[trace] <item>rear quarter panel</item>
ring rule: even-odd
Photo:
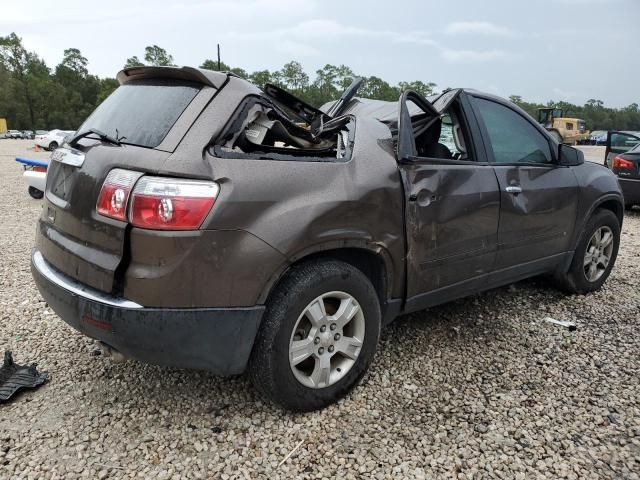
[[[273,247],[291,262],[307,254],[327,249],[353,246],[382,251],[393,283],[391,290],[392,296],[399,296],[404,266],[404,251],[403,198],[400,178],[395,158],[389,144],[390,135],[388,129],[378,121],[358,120],[355,129],[355,140],[351,158],[348,162],[332,159],[325,161],[286,161],[247,159],[227,159],[208,156],[215,179],[221,186],[221,192],[207,224],[207,229],[237,229],[249,232]]]

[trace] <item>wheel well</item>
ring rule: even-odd
[[[622,225],[624,212],[624,208],[622,204],[616,200],[610,199],[612,200],[607,200],[598,205],[596,209],[606,209],[611,211],[615,214],[619,221],[620,225]]]
[[[340,248],[338,249],[327,250],[310,254],[297,260],[289,266],[288,271],[300,264],[321,259],[326,259],[339,260],[349,264],[360,270],[371,282],[378,296],[383,311],[388,299],[387,288],[387,273],[384,260],[380,254],[361,248]],[[271,288],[272,292],[277,285],[286,273],[286,271]]]

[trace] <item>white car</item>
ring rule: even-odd
[[[22,132],[18,130],[8,130],[5,135],[5,138],[9,138],[16,139],[22,138]]]
[[[35,144],[48,150],[54,150],[60,146],[63,142],[64,138],[68,135],[72,135],[75,131],[68,131],[56,129],[50,131],[44,135],[35,135]]]

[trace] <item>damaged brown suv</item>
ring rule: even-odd
[[[99,106],[67,144],[53,153],[32,258],[32,272],[43,297],[65,322],[122,355],[150,363],[209,370],[224,376],[248,371],[258,390],[290,409],[309,410],[324,407],[347,393],[363,376],[374,355],[381,327],[399,315],[536,275],[547,274],[566,290],[583,294],[600,288],[617,258],[624,203],[615,176],[603,166],[584,162],[580,151],[556,143],[532,118],[506,100],[474,91],[457,89],[426,99],[409,90],[395,103],[356,98],[358,80],[336,101],[318,110],[273,85],[261,89],[234,75],[190,68],[146,68],[125,69],[117,76],[121,86]]]

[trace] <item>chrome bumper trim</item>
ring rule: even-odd
[[[130,309],[138,309],[143,308],[143,306],[128,300],[112,296],[91,288],[53,269],[46,261],[40,252],[36,250],[33,254],[32,259],[33,264],[39,273],[53,283],[70,292],[81,297],[101,303],[116,307]]]

